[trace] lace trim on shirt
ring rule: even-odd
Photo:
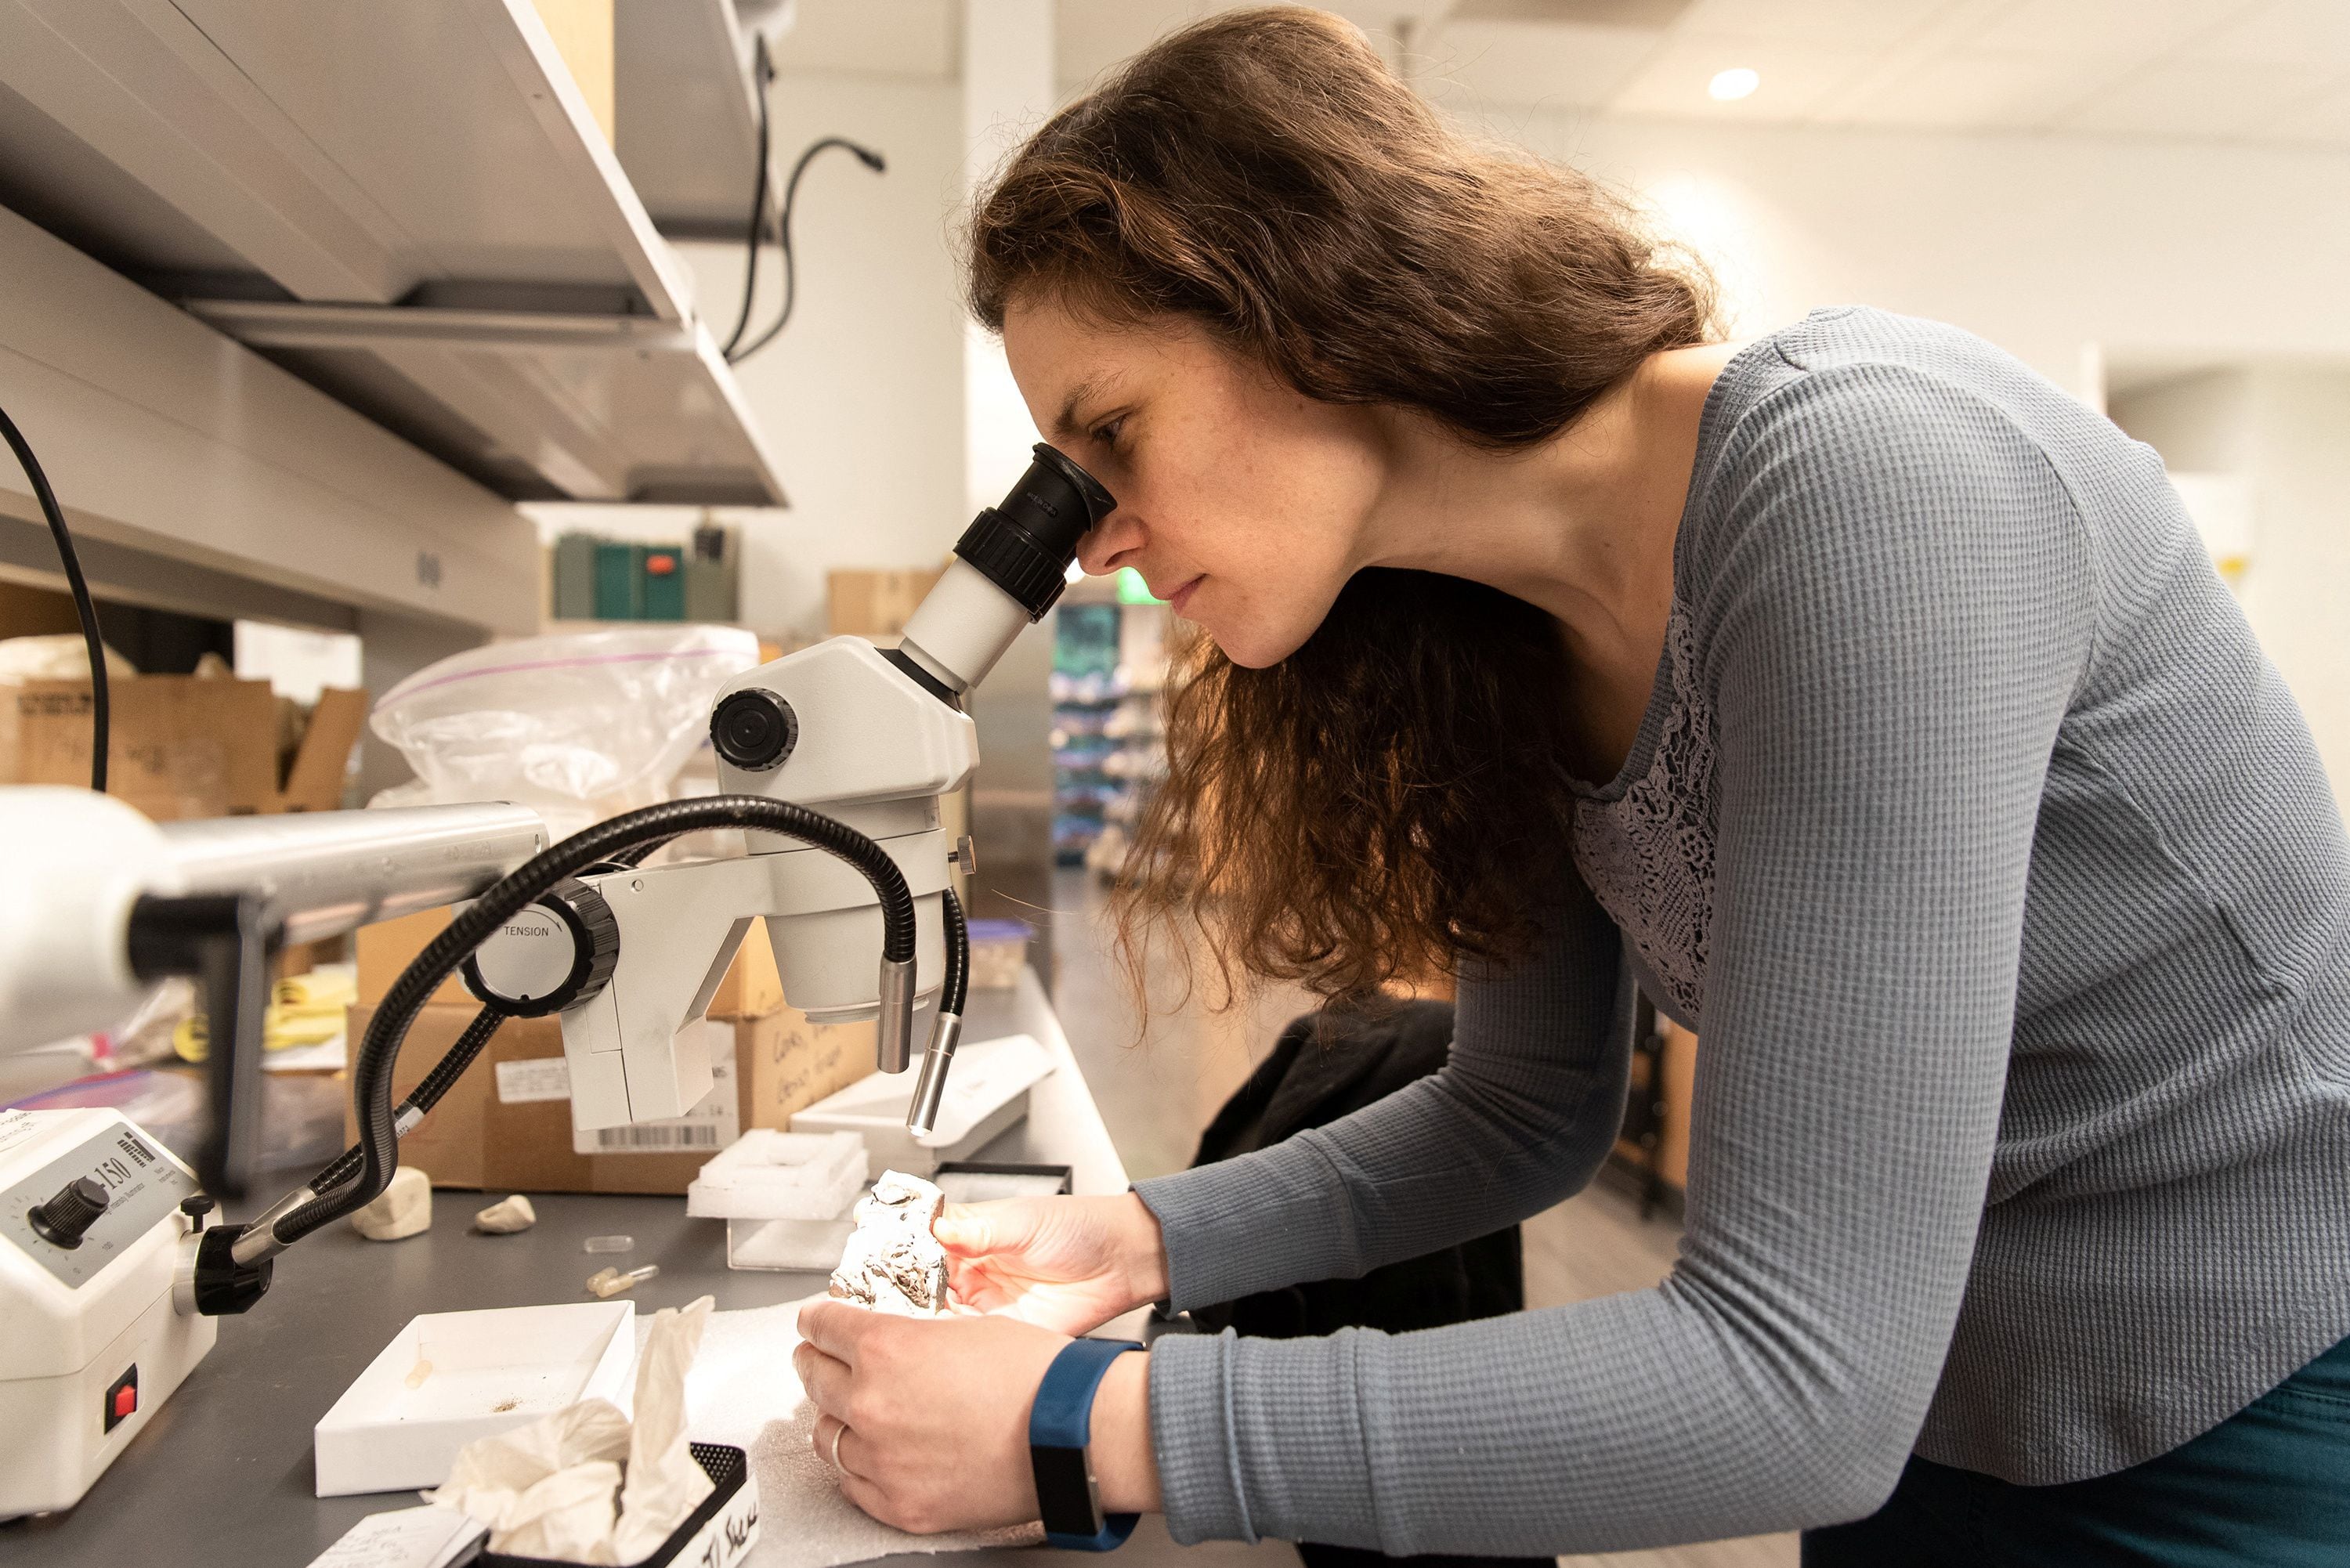
[[[1685,609],[1677,597],[1667,627],[1669,701],[1647,769],[1617,799],[1578,801],[1574,822],[1574,857],[1589,888],[1669,995],[1656,1000],[1694,1029],[1702,1000],[1715,873],[1714,788],[1716,753],[1713,715],[1696,681],[1694,639]]]

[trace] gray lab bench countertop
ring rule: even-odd
[[[180,1568],[302,1568],[365,1515],[411,1504],[412,1493],[315,1498],[311,1427],[400,1328],[417,1314],[582,1300],[585,1278],[602,1263],[660,1264],[661,1275],[632,1293],[641,1314],[711,1293],[723,1311],[795,1300],[824,1287],[820,1273],[732,1272],[724,1266],[724,1225],[686,1217],[681,1198],[533,1194],[539,1222],[520,1235],[487,1236],[471,1231],[470,1214],[496,1195],[436,1193],[434,1228],[397,1244],[370,1243],[339,1223],[311,1237],[279,1258],[272,1292],[245,1316],[223,1320],[217,1345],[73,1511],[0,1526],[0,1560],[14,1565],[157,1563]],[[1059,1058],[1060,1070],[1033,1092],[1030,1118],[982,1150],[983,1158],[1072,1164],[1078,1191],[1120,1191],[1126,1177],[1050,1007],[1030,972],[1016,992],[972,993],[967,1039],[1028,1031]],[[1178,1549],[1152,1518],[1123,1553],[1219,1568],[1270,1550],[1295,1564],[1286,1547]],[[624,1258],[590,1257],[581,1248],[588,1235],[629,1233],[636,1245]],[[990,1565],[1068,1561],[1041,1551],[986,1553]],[[949,1556],[884,1559],[909,1568],[951,1568]]]

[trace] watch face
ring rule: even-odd
[[[1033,1447],[1031,1456],[1042,1521],[1046,1530],[1059,1534],[1097,1535],[1105,1524],[1085,1449]]]

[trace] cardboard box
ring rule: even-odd
[[[891,642],[902,635],[906,622],[942,574],[938,568],[903,570],[834,570],[827,575],[827,625],[832,635],[852,634]]]
[[[266,682],[188,676],[142,676],[109,682],[109,790],[158,821],[338,807],[346,767],[366,718],[366,692],[332,690],[321,695],[282,789],[278,774],[276,701]],[[0,781],[26,784],[87,784],[89,775],[91,688],[88,680],[42,680],[0,689]]]
[[[451,909],[443,907],[360,928],[354,940],[359,1004],[371,1008],[380,1004],[397,977],[448,924],[452,917]],[[785,1000],[763,920],[755,920],[706,1011],[710,1017],[726,1019],[764,1016],[784,1008]],[[478,1005],[454,971],[430,998],[430,1004],[471,1007]]]
[[[424,1168],[435,1186],[498,1191],[682,1194],[700,1168],[736,1131],[757,1127],[784,1128],[793,1115],[874,1071],[875,1024],[817,1025],[788,1007],[757,1017],[714,1022],[708,1027],[731,1033],[734,1047],[723,1086],[733,1091],[733,1117],[698,1117],[710,1130],[652,1124],[577,1136],[572,1127],[559,1023],[553,1018],[506,1021],[477,1060],[401,1144],[401,1161]],[[476,1008],[436,1005],[421,1008],[405,1040],[393,1076],[394,1100],[407,1094],[454,1043],[475,1015]],[[374,1012],[363,1004],[349,1012],[350,1039],[360,1041]],[[357,1140],[356,1117],[346,1108],[346,1137]],[[583,1141],[600,1152],[580,1153]]]

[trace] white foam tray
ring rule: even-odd
[[[941,1162],[967,1158],[1026,1116],[1029,1090],[1055,1069],[1053,1056],[1035,1037],[1024,1033],[964,1044],[955,1054],[934,1132],[917,1140],[903,1126],[919,1073],[872,1074],[792,1116],[793,1132],[853,1131],[863,1137],[875,1171],[895,1169],[928,1178]]]
[[[637,1349],[632,1303],[601,1302],[426,1314],[411,1319],[313,1428],[317,1495],[321,1497],[439,1486],[466,1443],[515,1428],[582,1399],[602,1397],[627,1409]],[[420,1359],[431,1363],[431,1376],[412,1389],[406,1381]]]
[[[861,1138],[854,1133],[811,1134],[753,1128],[705,1163],[687,1191],[687,1213],[693,1217],[735,1220],[828,1221],[844,1216],[868,1179],[868,1153]]]

